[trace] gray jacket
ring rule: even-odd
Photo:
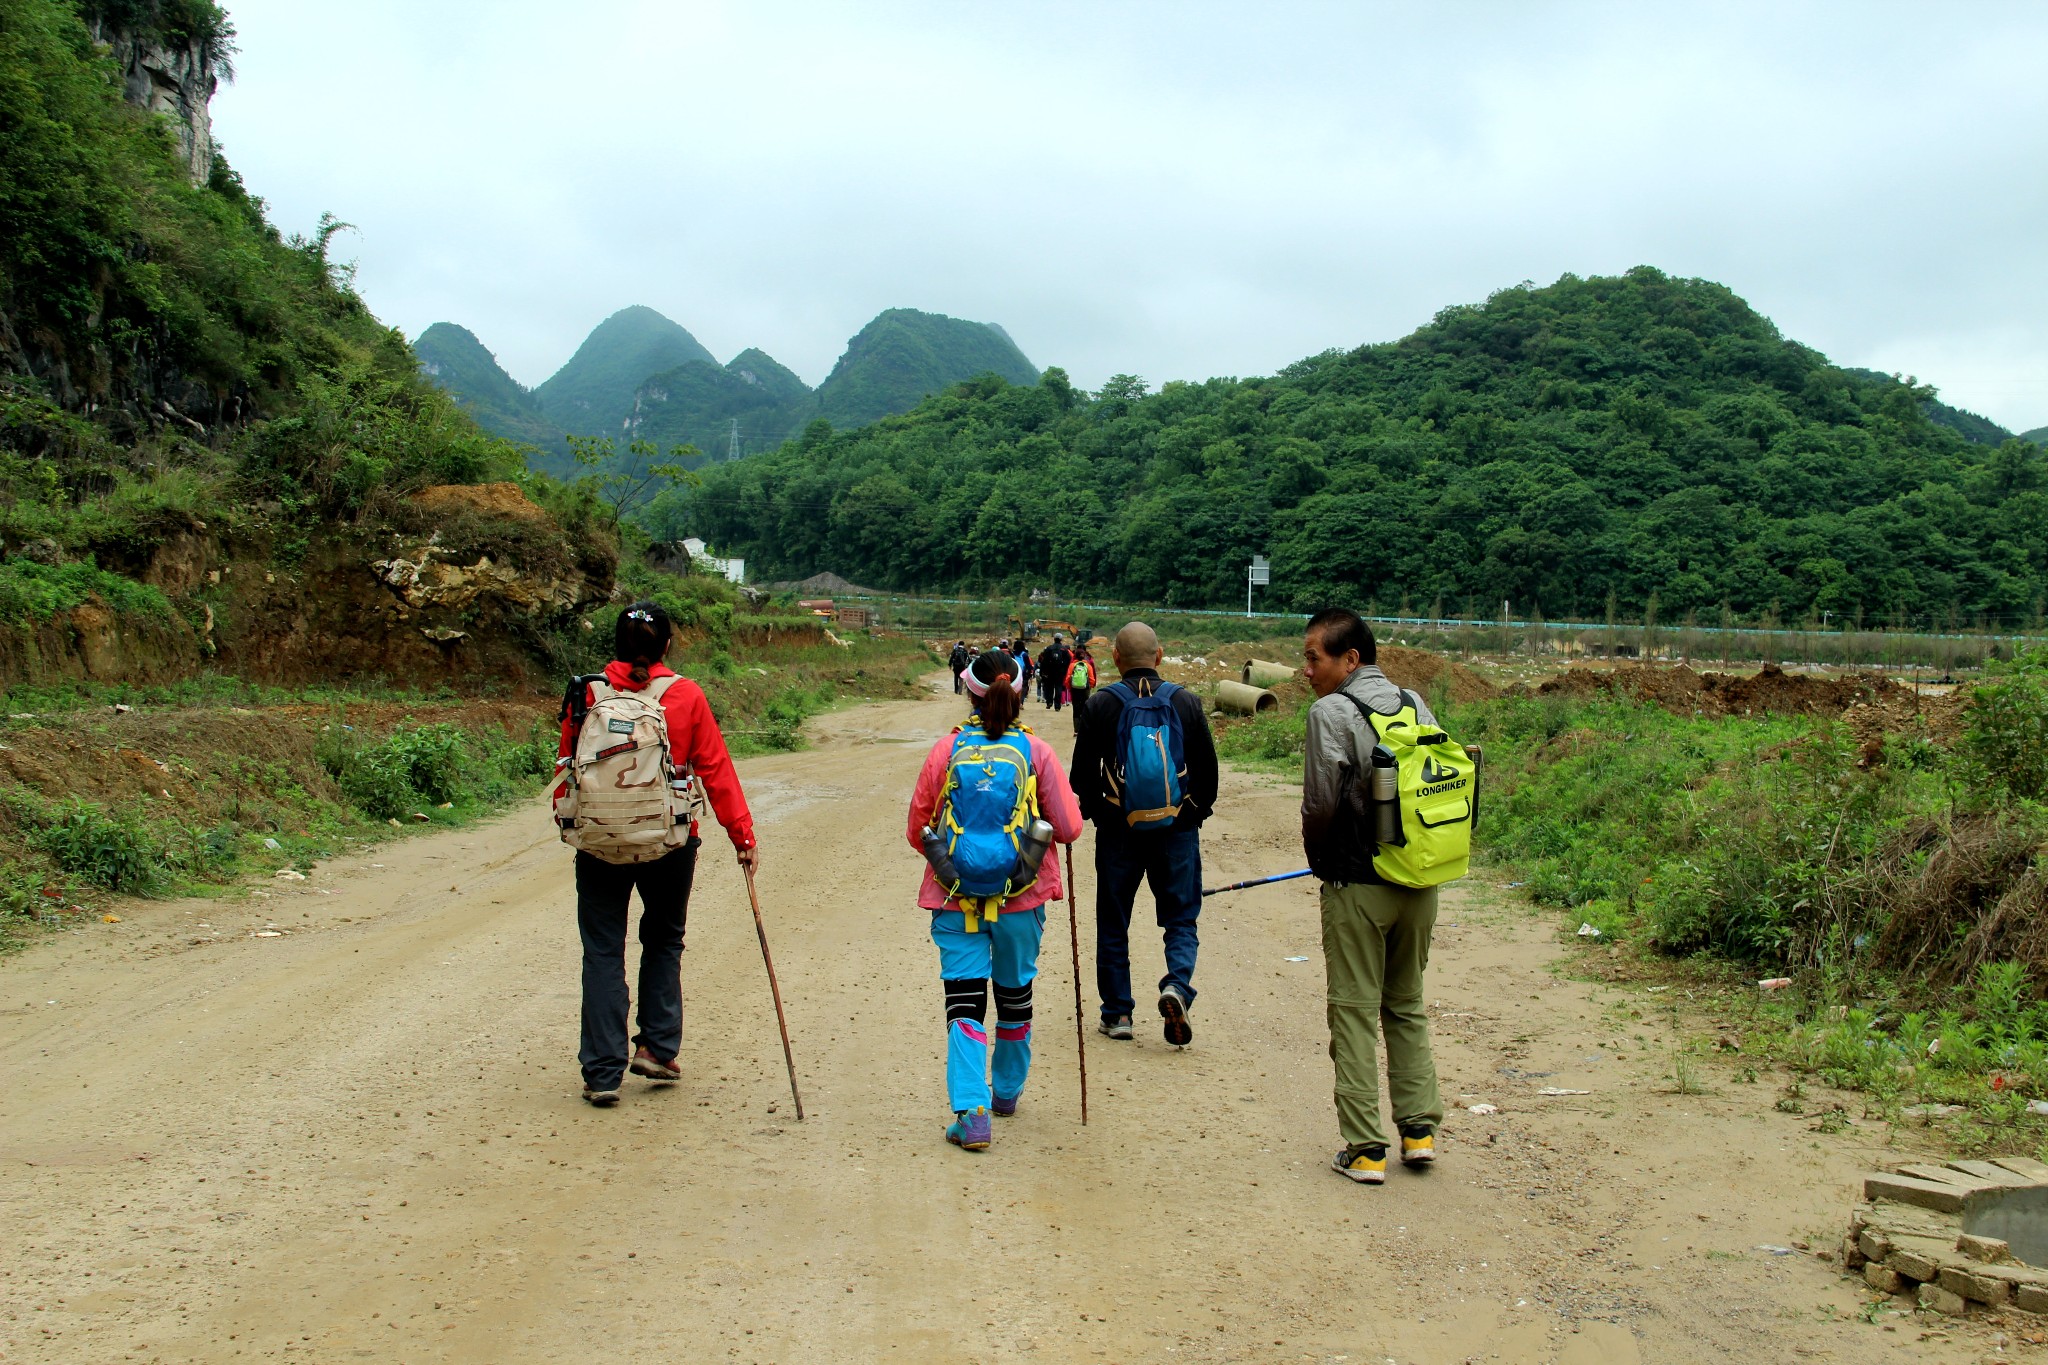
[[[1380,882],[1372,867],[1375,847],[1369,833],[1365,771],[1377,738],[1368,722],[1345,693],[1379,714],[1391,714],[1404,704],[1400,689],[1375,665],[1365,665],[1354,671],[1337,692],[1317,700],[1308,712],[1302,807],[1303,842],[1311,867],[1322,880],[1340,882]],[[1421,723],[1435,725],[1437,720],[1420,694],[1412,694]]]

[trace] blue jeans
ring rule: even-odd
[[[1156,920],[1163,932],[1166,972],[1159,982],[1160,990],[1172,983],[1190,1005],[1196,994],[1191,984],[1198,948],[1197,921],[1201,906],[1199,831],[1134,831],[1098,824],[1094,844],[1096,874],[1097,980],[1103,1019],[1133,1014],[1129,934],[1135,898],[1141,883],[1149,883],[1155,900]]]
[[[985,1021],[986,985],[992,976],[998,1009],[992,1071],[994,1093],[1014,1100],[1023,1090],[1031,1063],[1032,989],[1046,914],[1042,908],[1004,912],[992,921],[983,920],[980,932],[965,933],[963,913],[955,910],[932,915],[930,934],[940,953],[941,972],[947,994],[948,1040],[946,1075],[949,1107],[957,1113],[987,1106],[991,1100],[991,1067]]]

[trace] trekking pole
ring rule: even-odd
[[[1065,846],[1067,888],[1070,910],[1070,938],[1074,967],[1074,983],[1077,1047],[1079,1062],[1081,1119],[1084,1127],[1088,1122],[1085,1046],[1085,1034],[1078,948],[1078,898],[1073,869],[1072,848],[1070,844]]]
[[[1297,871],[1243,881],[1212,889],[1204,889],[1200,894],[1204,898],[1251,887],[1301,878],[1311,875],[1311,868]]]
[[[796,1078],[788,1031],[776,975],[769,949],[755,881],[754,869],[748,865],[744,870],[754,919],[774,1002],[782,1044],[798,1121],[803,1121],[804,1112]]]

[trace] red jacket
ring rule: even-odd
[[[679,767],[686,765],[694,770],[709,799],[714,815],[738,850],[755,846],[751,814],[725,743],[702,690],[695,682],[679,678],[661,697],[672,758]],[[665,665],[652,665],[647,682],[635,682],[631,676],[631,664],[615,660],[605,667],[606,682],[620,690],[639,691],[654,679],[675,676]],[[565,758],[573,752],[576,737],[568,717],[563,718],[558,755]],[[585,704],[593,701],[586,687]],[[557,786],[556,795],[562,795],[563,787]],[[693,821],[691,834],[698,833]]]

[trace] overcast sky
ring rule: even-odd
[[[1915,374],[1955,402],[2017,430],[2048,424],[2048,4],[1536,4],[852,3],[534,2],[226,0],[240,35],[239,78],[214,100],[216,135],[284,230],[305,230],[327,209],[361,228],[336,241],[373,310],[411,336],[444,318],[470,327],[529,386],[553,373],[597,321],[629,303],[656,307],[724,358],[758,345],[816,384],[855,331],[881,309],[901,305],[1002,324],[1036,365],[1062,365],[1087,388],[1120,371],[1159,381],[1267,373],[1318,350],[1399,338],[1438,311],[1524,280],[1618,272],[1639,263],[1720,281],[1835,362]]]

